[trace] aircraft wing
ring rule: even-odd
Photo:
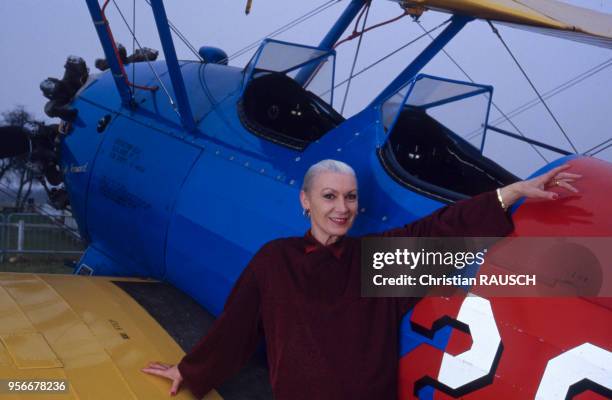
[[[177,362],[185,353],[167,331],[129,293],[125,285],[136,286],[141,293],[144,285],[167,285],[147,280],[66,275],[11,273],[0,273],[0,377],[5,380],[18,381],[41,381],[66,380],[70,387],[66,393],[42,397],[64,399],[168,399],[169,382],[157,377],[146,375],[139,370],[150,361]],[[1,398],[29,398],[27,393],[9,395],[5,382]],[[176,398],[183,399],[193,398],[188,390],[181,390]],[[204,399],[222,399],[217,392],[211,392]]]
[[[557,0],[400,0],[396,0],[404,7],[413,7],[417,9],[428,9],[456,14],[470,15],[476,18],[490,20],[508,24],[516,28],[534,30],[538,32],[608,48],[612,48],[612,15],[585,8],[574,6]]]

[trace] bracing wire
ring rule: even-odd
[[[429,34],[439,29],[448,23],[449,23],[452,17],[451,17],[425,33],[415,38],[372,63],[362,69],[356,73],[340,82],[335,85],[334,88],[335,89],[345,84],[351,79],[356,77],[364,73],[380,63],[386,60],[392,56],[396,54],[402,50],[418,41]],[[323,95],[327,94],[329,91],[320,94]]]
[[[328,1],[318,6],[312,10],[293,20],[271,32],[262,38],[252,42],[246,46],[228,56],[226,60],[232,60],[244,54],[257,47],[264,38],[272,38],[281,34],[306,21],[340,2],[340,0],[328,0]]]
[[[145,61],[149,67],[159,83],[166,95],[172,108],[176,114],[180,117],[180,114],[173,99],[168,90],[148,59],[145,59]],[[138,46],[141,50],[144,50],[137,38],[115,0],[112,0],[114,4],[117,9],[120,16],[133,38],[134,41]]]
[[[362,38],[364,33],[396,21],[410,14],[404,12],[398,16],[376,24],[365,29],[365,20],[361,31],[358,30],[359,23],[366,12],[369,13],[369,9],[371,4],[371,0],[369,0],[361,10],[355,22],[353,32],[345,38],[337,42],[333,45],[333,49],[335,49],[340,45],[359,37],[357,51],[355,56],[357,58]],[[304,87],[306,87],[318,72],[323,64],[319,64],[315,72],[313,73]],[[349,75],[348,88],[350,84],[356,60],[356,58],[355,59]],[[346,102],[346,91],[344,100]],[[343,105],[342,110],[345,109]]]
[[[572,87],[598,73],[612,66],[612,58],[610,58],[605,61],[589,69],[548,91],[542,94],[544,99],[548,99]],[[507,113],[512,118],[530,109],[539,104],[539,100],[537,97],[529,101]],[[490,123],[493,125],[497,124],[503,120],[503,116]]]
[[[273,37],[282,33],[315,16],[341,1],[342,0],[329,0],[311,11],[293,20],[269,34],[265,37]],[[168,18],[168,23],[170,27],[190,50],[194,53],[199,60],[204,61],[199,53],[175,25]],[[159,83],[168,98],[169,102],[176,114],[180,116],[178,110],[174,101],[168,90],[151,64],[150,61],[146,60],[149,67]],[[133,40],[142,51],[142,47],[135,34],[135,29],[130,28],[129,24],[115,0],[113,2],[129,32],[132,36]],[[260,44],[261,39],[252,43],[244,48],[233,54],[224,61],[237,57],[249,51]],[[151,5],[150,0],[145,0],[150,7]]]
[[[199,53],[187,38],[182,33],[171,21],[168,17],[167,21],[170,28],[179,38],[194,55],[201,61],[203,61],[203,60]],[[145,1],[151,8],[151,4],[149,0],[145,0]]]
[[[555,87],[542,95],[546,100],[572,87],[590,77],[612,66],[612,58],[611,58],[587,70]],[[530,109],[539,104],[539,100],[537,97],[519,106],[507,113],[508,117],[512,118]],[[482,134],[482,130],[478,129],[471,133],[467,137],[468,140]],[[496,125],[504,121],[504,117],[500,117],[490,123],[492,125]]]
[[[493,106],[505,119],[521,136],[526,137],[519,128],[514,123],[501,109],[492,99],[491,103]],[[451,61],[463,74],[469,80],[473,83],[476,83],[471,77],[452,56],[448,53],[446,49],[442,49],[442,51]],[[536,153],[543,159],[545,163],[549,162],[543,154],[533,144],[529,144]],[[472,137],[470,135],[466,136],[466,140],[469,140],[476,136],[483,133],[484,130],[478,129],[477,134]],[[421,28],[422,30],[426,32],[426,28],[418,20],[417,23]],[[430,33],[428,36],[433,39]]]
[[[276,36],[292,28],[322,12],[341,1],[342,0],[328,0],[328,1],[303,15],[291,21],[265,36],[265,37],[253,42],[222,60],[220,62],[228,61],[240,56],[248,52],[259,45],[263,39]],[[201,62],[203,60],[199,53],[195,48],[176,26],[175,26],[168,17],[168,22],[170,27],[179,38],[194,54]],[[150,7],[151,5],[150,0],[144,0]]]
[[[133,0],[132,19],[132,29],[134,33],[133,37],[132,38],[132,54],[134,54],[136,49],[135,37],[136,35],[136,0]],[[136,78],[135,74],[136,72],[135,63],[132,63],[132,80],[135,84],[136,82]]]
[[[537,95],[540,101],[546,109],[574,151],[575,153],[579,153],[577,149],[547,104],[529,77],[526,72],[508,46],[497,29],[489,19],[487,21],[493,31],[499,39],[515,63],[534,91]]]
[[[403,13],[397,16],[390,19],[371,26],[359,32],[355,31],[352,34],[336,43],[333,48],[335,48],[344,43],[364,34],[365,33],[383,26],[397,21],[411,14],[405,11]],[[361,18],[361,15],[358,17]]]
[[[343,114],[350,89],[351,81],[355,68],[361,46],[363,35],[359,35],[357,46],[351,68],[349,76],[349,80],[347,84],[341,108],[340,114]],[[364,6],[365,14],[362,26],[362,32],[365,31],[366,24],[371,6],[371,0]],[[357,32],[357,25],[362,14],[360,14],[355,26],[354,32]]]
[[[596,154],[601,151],[602,151],[602,149],[596,150],[598,148],[610,142],[612,142],[612,138],[609,138],[607,139],[601,143],[585,151],[583,154],[587,155],[591,155]],[[591,153],[594,151],[596,151],[595,153]],[[608,145],[606,148],[609,147]],[[611,144],[612,146],[612,143],[610,143]]]
[[[118,49],[111,30],[106,14],[106,9],[110,1],[111,0],[106,0],[101,8],[101,16],[103,21],[105,25],[106,30],[111,42],[119,67],[122,77],[126,84],[130,99],[133,99],[134,95],[134,88],[130,86],[130,83],[123,64],[121,58],[118,53]]]
[[[597,150],[597,151],[591,153],[589,156],[593,156],[611,147],[612,147],[612,143],[611,143],[606,146],[602,148]]]

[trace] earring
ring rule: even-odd
[[[303,216],[306,217],[310,217],[310,210],[306,208],[304,208],[302,214],[303,212]]]

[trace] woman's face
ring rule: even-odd
[[[311,230],[314,237],[324,244],[332,243],[340,236],[345,235],[352,225],[358,210],[357,185],[355,177],[349,174],[330,172],[322,172],[315,176],[307,192],[301,191],[300,198],[303,208],[310,210]]]

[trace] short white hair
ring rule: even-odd
[[[308,192],[312,185],[314,178],[318,175],[323,172],[332,172],[350,175],[356,178],[356,175],[352,167],[345,163],[341,161],[330,159],[325,159],[314,164],[308,169],[304,177],[303,183],[301,188],[304,192]]]

